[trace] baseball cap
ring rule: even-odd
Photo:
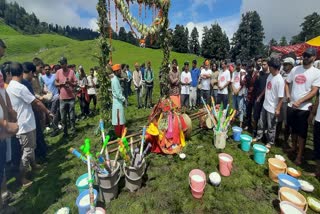
[[[293,58],[289,57],[288,57],[283,60],[283,64],[291,64],[293,67],[295,64],[295,60]]]
[[[67,64],[67,58],[65,57],[61,57],[59,61],[57,61],[61,64]]]
[[[112,66],[112,70],[114,71],[121,70],[121,65],[120,64],[116,64]]]
[[[315,48],[307,48],[304,52],[303,54],[308,54],[312,56],[316,56],[317,54],[317,52]]]

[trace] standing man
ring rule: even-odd
[[[201,98],[202,96],[205,101],[207,105],[208,103],[210,106],[211,101],[210,96],[210,87],[212,72],[213,71],[209,68],[210,64],[209,60],[206,60],[204,64],[205,64],[204,69],[202,69],[200,74],[201,86]]]
[[[22,151],[21,164],[21,182],[23,186],[28,186],[32,184],[32,182],[26,178],[26,174],[30,166],[34,169],[39,168],[35,161],[35,155],[34,151],[36,147],[36,128],[35,117],[32,108],[33,107],[37,109],[42,112],[45,112],[49,117],[53,117],[50,111],[33,95],[30,92],[21,82],[23,78],[23,66],[19,63],[11,63],[10,66],[12,77],[7,89],[8,94],[11,100],[13,109],[17,112],[17,117],[19,128],[17,134],[17,138],[19,139]]]
[[[192,80],[190,88],[190,108],[193,110],[195,110],[197,103],[197,97],[198,83],[200,75],[200,71],[197,67],[197,61],[195,60],[193,60],[192,63],[191,77]]]
[[[316,163],[316,167],[315,174],[316,178],[320,179],[320,134],[319,136],[320,130],[320,113],[319,94],[320,90],[319,89],[315,103],[312,108],[309,119],[309,124],[312,125],[313,118],[314,120],[313,135],[314,149],[314,155],[317,165]]]
[[[242,73],[246,73],[245,72],[242,68],[241,70],[241,61],[239,60],[237,60],[236,65],[236,70],[233,72],[231,81],[232,83],[232,92],[233,108],[238,111],[240,123],[240,127],[242,127],[244,111],[245,107],[244,100],[245,87],[241,82],[245,75]]]
[[[258,75],[256,80],[254,84],[254,88],[255,100],[253,117],[254,119],[254,127],[253,133],[254,131],[254,138],[256,135],[257,129],[257,125],[260,117],[265,95],[266,82],[270,72],[269,70],[268,63],[267,59],[263,59],[262,62],[262,70],[259,71],[258,68],[260,68],[260,64],[256,64],[256,71]],[[259,59],[255,62],[259,63],[260,62],[260,58],[257,58]]]
[[[312,66],[316,58],[316,49],[312,48],[308,48],[303,54],[303,65],[293,68],[288,77],[286,81],[286,94],[288,99],[287,120],[288,124],[292,131],[292,147],[290,151],[296,152],[296,149],[298,153],[295,160],[295,165],[300,165],[302,162],[302,158],[304,151],[308,128],[308,119],[310,111],[309,108],[312,104],[312,99],[318,91],[320,86],[320,70]],[[290,90],[289,84],[292,84],[292,89]]]
[[[180,73],[179,73],[176,60],[173,60],[170,68],[169,77],[170,86],[169,89],[169,94],[170,98],[173,102],[179,108],[181,107],[180,94]]]
[[[88,92],[87,90],[89,97],[89,108],[90,106],[91,100],[93,100],[94,108],[93,107],[93,112],[94,114],[96,110],[97,98],[97,92],[98,80],[96,76],[94,74],[94,70],[92,67],[90,70],[90,74],[87,78],[88,82]]]
[[[17,115],[15,111],[12,108],[11,102],[6,92],[5,85],[6,77],[4,71],[0,71],[0,210],[6,211],[3,205],[2,194],[8,194],[6,182],[5,169],[6,161],[7,145],[8,147],[7,139],[9,139],[13,136],[18,132],[18,126],[17,121],[14,122],[13,119],[16,120]],[[0,39],[0,60],[4,55],[6,47],[5,43]]]
[[[288,140],[290,133],[290,129],[287,124],[287,109],[288,101],[286,95],[285,96],[283,99],[283,103],[281,109],[280,118],[279,116],[278,121],[276,135],[276,140],[279,139],[280,134],[282,130],[282,125],[284,121],[285,126],[284,135],[284,145],[281,146],[286,147],[288,146]],[[283,69],[280,73],[285,81],[288,77],[295,64],[295,60],[293,58],[289,57],[288,57],[284,59],[283,64]]]
[[[224,60],[221,63],[222,70],[219,74],[218,79],[218,99],[217,103],[221,104],[222,102],[223,104],[224,109],[227,107],[228,103],[228,87],[230,83],[231,79],[230,72],[228,69],[227,62],[228,61]]]
[[[55,85],[59,88],[60,92],[60,111],[61,117],[64,127],[64,137],[68,137],[67,118],[67,111],[69,111],[70,116],[71,134],[74,135],[75,133],[75,98],[74,89],[77,85],[77,80],[74,71],[68,68],[67,58],[63,57],[61,57],[59,61],[60,65],[61,65],[61,69],[57,71],[56,76]]]
[[[218,83],[219,71],[217,63],[212,63],[212,71],[213,73],[211,79],[211,90],[212,88],[211,97],[212,95],[215,101],[216,102],[217,102],[218,90]]]
[[[270,69],[271,74],[267,77],[267,83],[265,89],[265,98],[263,103],[263,107],[259,121],[258,128],[257,137],[252,141],[255,142],[258,140],[262,139],[264,131],[267,130],[267,138],[268,142],[266,145],[267,148],[271,148],[275,141],[276,131],[277,119],[280,115],[281,108],[282,104],[282,100],[284,96],[284,90],[285,86],[284,81],[280,73],[281,64],[280,59],[272,58],[268,61],[268,65]]]
[[[153,85],[154,75],[153,71],[151,67],[151,63],[149,60],[147,63],[147,68],[145,70],[144,76],[146,88],[145,106],[145,108],[149,107],[147,105],[148,98],[150,103],[149,106],[151,109],[152,107],[152,99]]]
[[[51,112],[54,116],[52,124],[53,128],[53,132],[51,133],[51,137],[57,136],[59,131],[58,124],[60,115],[59,108],[59,93],[58,89],[55,84],[56,76],[56,74],[52,73],[52,71],[49,65],[47,64],[44,65],[45,75],[42,76],[42,79],[44,87],[48,92],[52,93],[52,98],[49,102],[50,110]]]
[[[181,105],[183,109],[184,107],[184,112],[187,110],[185,109],[189,107],[189,99],[190,89],[190,85],[192,81],[192,79],[191,75],[189,71],[189,62],[185,62],[184,65],[183,71],[182,71],[180,80],[181,84]]]
[[[121,77],[121,66],[120,64],[116,64],[112,66],[112,69],[114,73],[114,75],[111,80],[111,84],[113,100],[112,105],[112,124],[115,128],[115,134],[119,137],[121,136],[122,132],[125,127],[125,119],[124,108],[123,104],[124,104],[126,100],[122,92],[122,89],[120,84],[119,77]]]
[[[139,65],[138,63],[135,63],[135,70],[133,72],[133,81],[137,97],[137,102],[138,106],[137,107],[138,109],[142,108],[141,100],[142,94],[142,83],[143,79],[142,78],[142,74],[140,70]]]

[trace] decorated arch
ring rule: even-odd
[[[165,97],[168,96],[169,89],[168,82],[170,50],[169,48],[170,34],[168,30],[169,23],[168,16],[170,5],[170,0],[104,0],[99,0],[97,7],[98,15],[99,13],[98,23],[100,35],[98,42],[100,50],[98,56],[101,69],[98,74],[98,78],[102,84],[100,89],[101,99],[101,103],[102,113],[110,107],[111,101],[111,97],[107,90],[110,88],[110,81],[105,75],[108,71],[108,64],[112,64],[112,29],[111,22],[112,18],[115,18],[116,24],[116,32],[118,27],[118,18],[117,14],[119,11],[122,15],[125,22],[126,21],[130,27],[132,32],[136,35],[135,30],[139,32],[142,38],[157,35],[160,41],[163,52],[163,58],[159,76],[160,76],[160,85],[161,95]],[[142,7],[151,9],[155,15],[153,15],[151,24],[147,25],[138,21],[138,19],[133,16],[130,10],[130,4],[137,2],[139,6],[139,17],[141,14]],[[115,17],[111,17],[111,1],[113,1],[115,6]]]

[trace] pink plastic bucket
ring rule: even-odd
[[[192,188],[191,184],[190,183],[191,192],[193,197],[197,199],[203,198],[202,197],[204,193],[204,188],[201,190],[196,190]]]
[[[202,170],[198,169],[193,169],[189,174],[189,182],[192,189],[196,191],[203,191],[204,188],[206,184],[206,176],[204,172]]]
[[[96,207],[95,210],[95,214],[106,214],[105,210],[104,209],[100,207]],[[90,211],[88,211],[87,214],[90,214]]]
[[[233,160],[232,156],[229,156],[231,155],[224,153],[222,153],[218,155],[219,157],[219,168],[221,175],[226,176],[230,176],[232,168],[232,164]]]

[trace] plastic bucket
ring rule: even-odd
[[[79,214],[86,214],[90,209],[90,203],[89,190],[83,190],[79,195],[76,200],[76,205],[78,208]],[[96,204],[97,198],[97,192],[94,188],[93,190],[94,196],[94,204]]]
[[[282,161],[276,158],[270,158],[268,159],[269,171],[269,176],[274,182],[278,182],[278,175],[282,173],[285,174],[287,170],[287,165]]]
[[[104,203],[105,201],[106,203],[111,201],[112,199],[117,198],[119,190],[118,184],[120,180],[121,176],[119,175],[117,180],[112,187],[105,187],[101,185],[99,187]]]
[[[104,209],[100,207],[96,207],[95,210],[95,214],[106,214],[105,210]],[[91,214],[89,210],[87,213],[87,214]]]
[[[231,155],[225,153],[221,153],[217,156],[219,156],[219,166],[220,174],[224,176],[230,176],[232,168],[232,165],[233,159]]]
[[[120,175],[120,163],[118,162],[117,161],[115,169],[109,174],[102,174],[98,173],[98,182],[99,186],[103,186],[105,188],[112,188],[117,182]],[[114,163],[114,160],[111,160],[110,163],[112,167]]]
[[[89,189],[88,178],[88,173],[86,173],[78,177],[78,179],[76,181],[76,186],[79,192],[80,193],[84,191],[84,190],[88,190]],[[94,175],[93,178],[94,180]]]
[[[292,203],[287,201],[282,201],[281,203],[280,201],[279,207],[280,205],[281,214],[290,214],[294,213],[299,214],[299,213],[301,214],[305,214],[306,212]]]
[[[297,191],[299,191],[301,187],[300,182],[295,178],[289,175],[285,174],[279,174],[278,177],[279,182],[279,186],[280,188],[283,187],[288,187],[293,189]]]
[[[193,189],[190,183],[191,192],[193,197],[197,199],[199,199],[203,197],[204,192],[204,188],[200,190]]]
[[[253,146],[254,156],[254,160],[256,163],[261,165],[265,163],[265,159],[267,151],[267,148],[265,146],[258,144],[254,144]]]
[[[132,193],[140,188],[141,188],[142,182],[142,178],[145,172],[146,167],[146,163],[144,159],[143,160],[141,164],[138,168],[136,167],[126,166],[125,162],[123,167],[125,176],[125,187],[131,191]],[[140,159],[140,155],[138,154],[136,158],[136,163],[138,159],[139,161]]]
[[[305,197],[297,191],[293,189],[286,187],[281,187],[278,193],[278,195],[280,202],[285,201],[291,202],[293,204],[306,212],[308,208],[308,205]]]
[[[248,135],[244,134],[242,134],[241,136],[240,134],[241,148],[242,150],[246,152],[250,151],[251,144],[252,140],[252,137]]]
[[[233,140],[236,141],[240,141],[241,137],[240,139],[240,136],[242,132],[242,128],[238,127],[239,126],[234,126],[233,128],[232,126],[233,134]]]
[[[203,190],[206,184],[206,176],[204,172],[202,170],[198,169],[194,169],[190,171],[189,176],[189,182],[192,189],[198,191]]]
[[[218,131],[214,131],[214,144],[217,149],[224,149],[226,145],[227,133],[227,132]]]

